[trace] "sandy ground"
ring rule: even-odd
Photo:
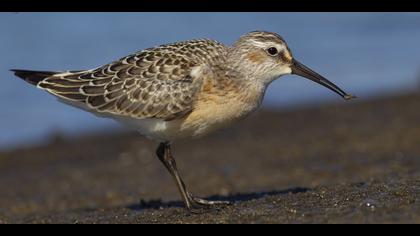
[[[360,103],[354,102],[294,111],[260,111],[231,129],[200,140],[176,143],[173,150],[188,187],[197,195],[207,198],[233,200],[235,204],[225,208],[207,211],[201,214],[190,214],[185,211],[172,179],[154,155],[157,144],[132,133],[101,134],[73,139],[55,137],[48,145],[5,152],[0,152],[0,223],[420,223],[420,93]]]

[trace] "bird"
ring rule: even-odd
[[[187,210],[191,211],[231,204],[227,201],[212,201],[196,197],[190,192],[179,173],[175,159],[172,153],[172,144],[177,140],[198,138],[227,127],[243,119],[256,110],[262,103],[266,90],[270,83],[284,75],[294,74],[306,78],[331,90],[347,100],[356,97],[348,94],[336,85],[295,59],[285,40],[277,33],[265,31],[252,31],[241,36],[230,47],[212,39],[196,39],[160,45],[142,50],[105,65],[93,69],[76,71],[39,71],[12,69],[16,76],[37,87],[57,97],[59,101],[92,113],[100,117],[111,118],[137,131],[144,136],[158,142],[156,155],[173,178]]]

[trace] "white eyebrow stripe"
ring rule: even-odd
[[[275,46],[279,51],[286,50],[285,45],[281,44],[280,44],[273,42],[268,43],[254,40],[252,40],[251,43],[258,47],[265,49],[271,46]]]

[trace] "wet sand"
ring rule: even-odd
[[[226,199],[235,201],[234,205],[197,214],[190,214],[185,211],[172,179],[154,155],[157,143],[145,139],[135,133],[108,133],[76,138],[55,137],[46,145],[4,152],[0,152],[0,223],[420,223],[420,94],[411,94],[374,100],[366,102],[351,102],[293,111],[260,111],[230,129],[199,140],[175,143],[174,151],[180,170],[191,191],[200,196],[212,199]]]

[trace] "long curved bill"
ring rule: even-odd
[[[338,94],[345,99],[348,100],[352,99],[357,97],[350,94],[348,94],[341,89],[337,86],[319,74],[315,72],[301,63],[294,59],[293,58],[291,67],[292,73],[293,74],[298,75],[313,81],[333,91]]]

